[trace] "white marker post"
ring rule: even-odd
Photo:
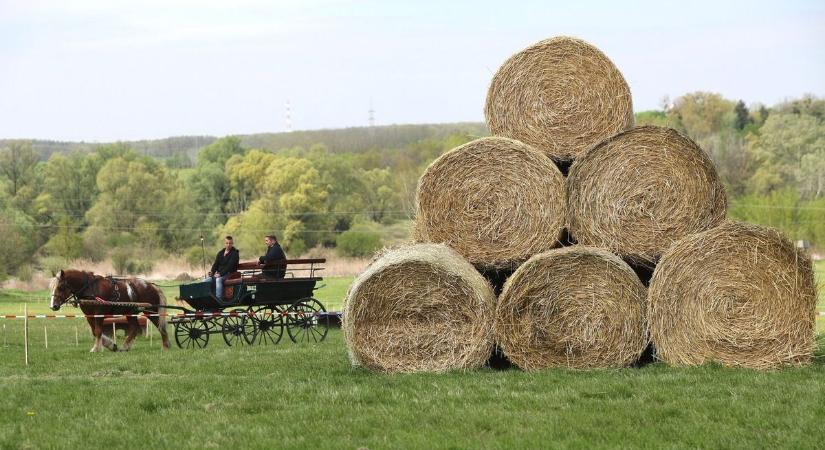
[[[79,339],[78,332],[78,328],[75,324],[75,336],[76,346],[79,346]]]
[[[28,324],[27,303],[24,306],[24,348],[25,364],[27,367],[29,362],[28,347]]]
[[[48,349],[48,338],[47,327],[48,326],[44,325],[44,330],[45,348]]]
[[[116,326],[114,320],[112,323],[112,338],[113,346],[116,346]]]

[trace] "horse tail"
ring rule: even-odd
[[[166,317],[167,308],[158,308],[158,321],[156,325],[162,337],[164,344],[168,344],[167,323],[167,315]],[[154,286],[157,292],[159,300],[159,305],[166,305],[167,301],[165,295],[160,287]]]

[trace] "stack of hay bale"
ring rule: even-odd
[[[432,163],[419,181],[414,239],[421,243],[383,252],[351,286],[344,308],[344,333],[353,363],[378,371],[401,372],[464,369],[482,366],[496,344],[514,364],[526,370],[554,367],[620,367],[634,364],[652,341],[660,360],[680,366],[715,361],[725,365],[767,368],[807,363],[812,358],[816,295],[810,258],[775,230],[725,220],[728,199],[710,158],[693,141],[672,129],[650,126],[635,127],[629,88],[620,72],[602,52],[582,40],[562,36],[540,42],[510,57],[496,73],[488,91],[485,114],[492,137],[479,139],[451,150]]]

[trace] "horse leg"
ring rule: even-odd
[[[126,338],[122,347],[120,351],[128,351],[131,347],[133,341],[138,333],[139,329],[138,320],[136,317],[129,317],[127,320],[127,329]]]
[[[167,349],[170,348],[170,344],[168,335],[166,327],[166,322],[163,317],[154,316],[150,316],[149,319],[155,326],[159,331],[161,335],[162,343],[163,348]]]
[[[98,352],[98,347],[100,336],[99,332],[102,332],[102,330],[98,330],[98,328],[96,325],[96,318],[87,317],[86,319],[90,327],[91,331],[94,338],[94,343],[90,351],[91,352]]]
[[[95,344],[91,352],[98,352],[102,351],[107,339],[110,344],[112,340],[105,336],[105,331],[103,325],[103,318],[93,318],[93,334],[95,338]]]
[[[100,338],[101,350],[103,346],[111,351],[116,351],[117,348],[112,337],[112,330],[108,327],[104,327]]]
[[[118,351],[118,347],[114,340],[114,330],[111,329],[111,327],[103,327],[103,320],[101,317],[100,321],[101,331],[100,344],[101,344],[100,351],[102,351],[102,346],[113,352]]]

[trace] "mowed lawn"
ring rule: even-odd
[[[382,375],[351,368],[340,331],[334,328],[322,344],[294,345],[286,339],[271,347],[226,347],[219,336],[213,336],[207,349],[160,351],[157,336],[140,338],[131,352],[90,354],[91,340],[83,320],[31,320],[31,366],[23,366],[22,320],[7,320],[0,360],[0,448],[73,448],[91,445],[107,448],[499,448],[596,447],[821,448],[825,442],[821,433],[825,414],[825,335],[820,334],[816,361],[808,367],[762,372],[709,365],[693,368],[672,368],[658,362],[638,369],[577,371],[561,370],[527,373],[514,369],[499,371],[488,369],[444,374]],[[332,278],[315,294],[331,310],[338,310],[351,278]],[[20,313],[22,302],[30,293],[0,292],[0,313]],[[29,310],[45,312],[45,293],[36,293]],[[825,264],[817,265],[820,280],[825,280]],[[44,326],[48,326],[49,348],[44,348]],[[75,326],[80,332],[80,345],[75,345]],[[177,289],[167,288],[170,301]],[[825,310],[821,292],[819,310]]]

